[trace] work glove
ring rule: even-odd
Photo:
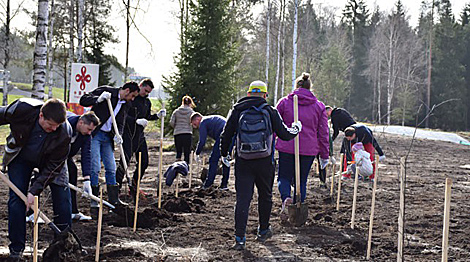
[[[231,161],[230,155],[225,156],[227,157],[222,157],[222,164],[226,166],[226,167],[230,167],[230,159]]]
[[[385,155],[381,155],[383,156],[379,156],[379,162],[383,162],[386,158]]]
[[[148,120],[143,118],[138,119],[136,120],[136,124],[137,124],[143,127],[144,129],[148,124]]]
[[[166,115],[166,109],[161,109],[157,114],[158,118],[160,119],[165,117]]]
[[[292,128],[296,129],[298,134],[299,133],[300,133],[302,129],[302,125],[300,121],[296,121],[298,122],[294,122],[292,125]]]
[[[123,142],[123,141],[122,137],[118,134],[117,133],[114,137],[114,142],[118,145],[122,144]]]
[[[324,159],[320,158],[320,165],[321,169],[325,169],[328,163],[329,163],[329,159]]]
[[[111,97],[111,93],[104,91],[98,98],[97,102],[100,103],[106,100],[106,99],[110,99]]]
[[[90,180],[88,180],[83,182],[83,190],[84,194],[82,194],[83,197],[87,196],[87,194],[90,195],[92,194],[91,184]]]
[[[330,160],[332,164],[332,165],[336,165],[336,160],[334,156],[332,156],[331,155]]]
[[[195,159],[198,164],[201,164],[202,162],[202,157],[201,159],[200,155],[196,155],[195,158]]]

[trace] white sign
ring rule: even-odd
[[[92,64],[72,63],[71,76],[71,80],[69,102],[72,103],[79,103],[81,96],[93,90],[98,87],[99,69],[99,64]]]

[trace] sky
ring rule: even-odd
[[[151,77],[156,86],[160,86],[162,75],[168,75],[175,70],[174,62],[174,56],[179,52],[179,24],[177,15],[179,8],[178,0],[131,0],[131,4],[140,2],[140,9],[136,16],[135,22],[139,30],[134,27],[131,29],[130,38],[129,66],[134,68],[140,75],[144,76]],[[114,54],[123,65],[125,64],[126,36],[126,26],[124,13],[122,13],[123,5],[121,0],[114,0],[112,11],[109,21],[116,29],[116,37],[119,39],[120,43],[107,46],[105,51],[110,54]],[[416,25],[418,20],[421,0],[402,0],[412,25]],[[377,5],[384,11],[388,11],[392,9],[396,1],[392,0],[365,0],[367,5],[371,10]],[[31,30],[34,29],[30,24],[30,20],[25,14],[21,14],[16,18],[12,20],[12,28],[27,29]],[[312,0],[317,4],[335,6],[337,7],[337,16],[340,17],[347,0]],[[470,0],[450,0],[455,15],[458,17],[465,4],[470,2]],[[29,9],[35,9],[37,1],[29,0],[25,0],[25,6]],[[13,9],[22,0],[12,0]],[[259,13],[264,7],[259,6],[254,10]],[[142,36],[144,34],[148,41]]]

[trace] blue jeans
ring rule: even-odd
[[[23,251],[25,247],[26,235],[26,223],[25,219],[26,213],[26,207],[24,201],[11,190],[9,191],[8,210],[8,226],[10,243],[9,248],[14,251],[19,252]],[[52,196],[54,216],[54,223],[62,230],[72,225],[71,214],[71,208],[70,191],[68,187],[60,186],[54,184],[50,184]],[[33,170],[36,166],[28,161],[24,161],[21,157],[16,157],[8,166],[8,175],[11,182],[18,187],[19,190],[26,195],[28,190]]]
[[[215,142],[210,156],[209,159],[209,167],[208,174],[206,180],[204,184],[204,187],[211,187],[214,182],[217,171],[219,164],[219,159],[221,158],[220,147],[220,138],[218,138]],[[227,187],[228,185],[229,176],[230,172],[230,167],[228,167],[224,165],[222,165],[223,171],[223,177],[221,183],[221,188]],[[233,146],[233,140],[232,143],[230,147],[229,148],[229,155],[231,151]]]
[[[100,130],[93,138],[91,144],[91,159],[92,157],[91,184],[93,186],[99,186],[99,175],[101,168],[101,159],[104,165],[105,171],[106,185],[116,185],[116,166],[113,149],[113,139],[109,134],[104,132]]]
[[[294,202],[296,201],[295,196],[296,189],[295,184],[295,155],[281,152],[279,152],[279,160],[278,183],[278,188],[283,202],[287,197],[291,197],[291,183],[294,187]],[[300,180],[301,202],[304,202],[306,195],[306,187],[308,175],[312,164],[316,156],[310,156],[300,155]]]

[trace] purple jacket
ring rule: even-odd
[[[297,88],[294,92],[283,98],[278,102],[277,109],[279,112],[286,125],[291,126],[294,120],[294,113],[293,96],[298,95],[299,120],[302,124],[302,130],[299,135],[300,147],[300,155],[314,156],[319,154],[322,159],[329,159],[329,132],[327,116],[325,109],[325,105],[316,98],[311,91],[303,88]],[[286,141],[278,139],[276,143],[276,149],[281,152],[292,154],[294,154],[294,140]]]

